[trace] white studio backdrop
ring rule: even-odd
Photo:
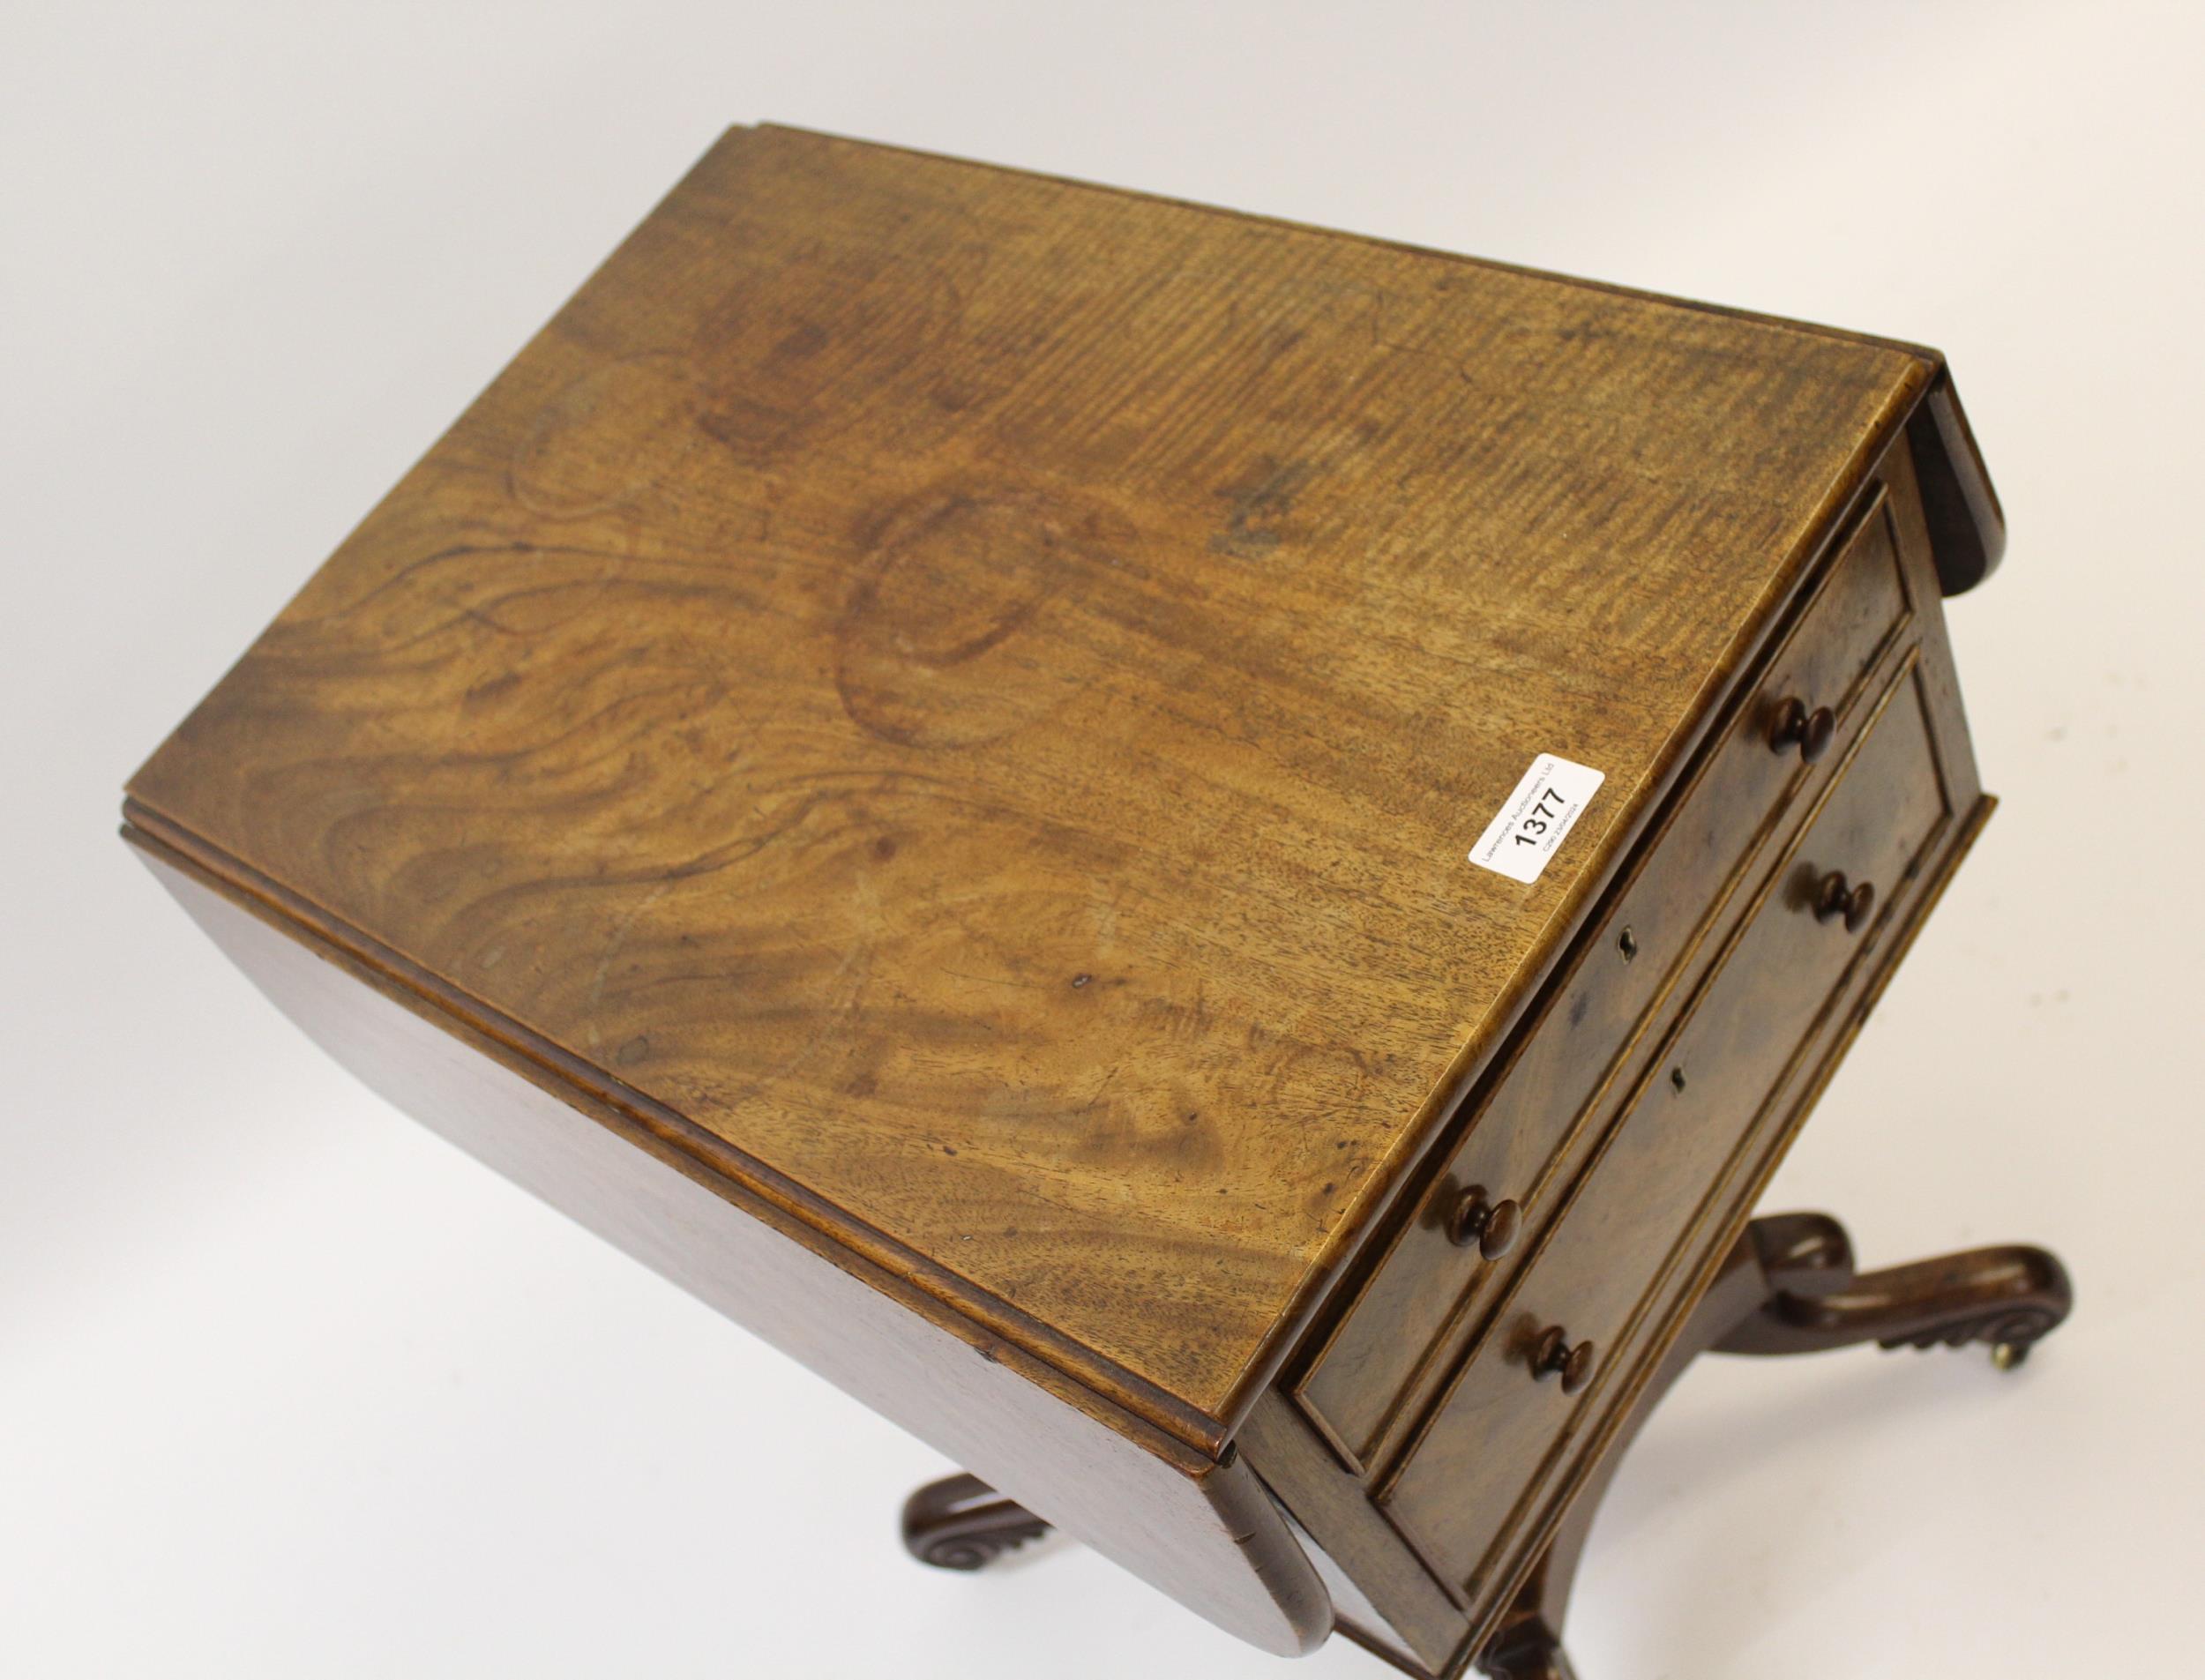
[[[0,1673],[28,1676],[1269,1676],[1283,1670],[1061,1542],[978,1579],[920,1570],[896,1546],[894,1508],[937,1458],[384,1108],[318,1054],[228,968],[112,837],[119,784],[373,502],[727,123],[772,118],[1249,209],[1936,344],[1950,354],[2013,529],[2006,568],[1951,615],[1985,782],[2007,799],[1785,1169],[1770,1201],[1840,1212],[1870,1266],[1991,1240],[2046,1241],[2075,1271],[2079,1315],[2013,1378],[1973,1353],[1707,1364],[1678,1390],[1622,1474],[1583,1573],[1570,1639],[1587,1676],[1899,1676],[2197,1669],[2191,1568],[2205,1548],[2205,1475],[2192,1426],[2205,1366],[2194,1215],[2205,1157],[2191,1065],[2205,926],[2195,876],[2205,704],[2197,511],[2205,12],[2127,4],[1237,6],[55,4],[15,0],[0,16]],[[1373,1661],[1335,1641],[1300,1672],[1378,1676]]]

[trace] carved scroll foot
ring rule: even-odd
[[[941,1568],[963,1571],[980,1570],[1005,1552],[1047,1533],[1050,1526],[968,1474],[958,1474],[922,1486],[907,1499],[901,1513],[901,1534],[906,1549],[920,1561]]]
[[[2002,1368],[2019,1363],[2030,1346],[2067,1318],[2072,1290],[2059,1261],[2044,1250],[2022,1247],[1987,1248],[1866,1274],[1857,1273],[1844,1228],[1826,1214],[1804,1213],[1758,1218],[1748,1226],[1611,1437],[1599,1462],[1573,1499],[1499,1627],[1476,1660],[1491,1680],[1571,1680],[1573,1674],[1560,1638],[1579,1560],[1601,1500],[1629,1445],[1669,1387],[1704,1350],[1760,1355],[1818,1351],[1872,1341],[1889,1347],[1988,1342]]]
[[[1887,1348],[1988,1344],[2000,1370],[2020,1365],[2034,1344],[2064,1320],[2072,1308],[2072,1288],[2061,1262],[2045,1250],[2021,1245],[1980,1249],[1863,1274],[1856,1272],[1843,1228],[1823,1214],[1794,1214],[1756,1220],[1747,1232],[1770,1288],[1765,1303],[1714,1345],[1716,1352],[1758,1355],[1821,1351],[1873,1341]]]

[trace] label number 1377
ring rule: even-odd
[[[1567,803],[1554,788],[1550,788],[1544,791],[1532,808],[1519,823],[1514,840],[1518,845],[1536,845],[1539,838],[1546,833],[1551,824],[1562,818]]]

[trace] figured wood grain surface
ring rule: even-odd
[[[1861,474],[1938,369],[1901,348],[1370,242],[779,129],[725,138],[370,517],[132,782],[140,818],[273,883],[535,1040],[691,1125],[841,1241],[907,1264],[933,1293],[1186,1439],[1214,1447],[1270,1370],[1295,1323],[1599,884]],[[1467,847],[1540,750],[1598,767],[1609,779],[1558,857],[1531,886],[1469,866]]]
[[[158,877],[258,986],[341,1064],[430,1129],[767,1340],[1215,1624],[1275,1654],[1296,1655],[1323,1640],[1332,1622],[1325,1588],[1244,1460],[1218,1463],[1165,1437],[1144,1438],[1118,1415],[1097,1415],[1085,1390],[984,1334],[965,1338],[932,1322],[904,1284],[853,1263],[841,1250],[661,1143],[638,1119],[603,1101],[579,1101],[556,1075],[454,1019],[400,981],[306,935],[282,908],[236,890],[148,836],[130,833]]]

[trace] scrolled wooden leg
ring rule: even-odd
[[[1508,1624],[1478,1656],[1477,1666],[1491,1680],[1575,1680],[1576,1674],[1558,1636],[1540,1617],[1534,1617]]]
[[[933,1566],[966,1572],[980,1570],[1010,1549],[1047,1534],[1050,1525],[970,1475],[960,1473],[922,1486],[904,1503],[901,1526],[904,1545],[915,1557]]]
[[[1715,1345],[1715,1351],[1757,1355],[1823,1351],[1873,1341],[1887,1348],[1987,1343],[2001,1370],[2018,1366],[2036,1342],[2062,1322],[2072,1309],[2073,1289],[2060,1261],[2044,1249],[2022,1246],[1984,1248],[1866,1273],[1857,1273],[1842,1229],[1823,1215],[1784,1215],[1754,1221],[1748,1230],[1771,1289],[1765,1304]]]
[[[1561,1636],[1577,1566],[1600,1502],[1630,1443],[1670,1387],[1701,1351],[1773,1354],[1824,1350],[1874,1340],[1887,1347],[1989,1342],[2003,1365],[2011,1365],[2068,1314],[2073,1293],[2059,1260],[2043,1250],[2018,1247],[1984,1249],[1865,1274],[1857,1273],[1850,1240],[1840,1222],[1820,1213],[1767,1216],[1751,1221],[1609,1441],[1602,1459],[1576,1493],[1496,1631],[1476,1655],[1476,1667],[1492,1680],[1573,1680]]]
[[[1850,1281],[1857,1273],[1850,1241],[1842,1224],[1830,1215],[1815,1212],[1762,1216],[1749,1222],[1745,1236],[1768,1290],[1816,1295]]]

